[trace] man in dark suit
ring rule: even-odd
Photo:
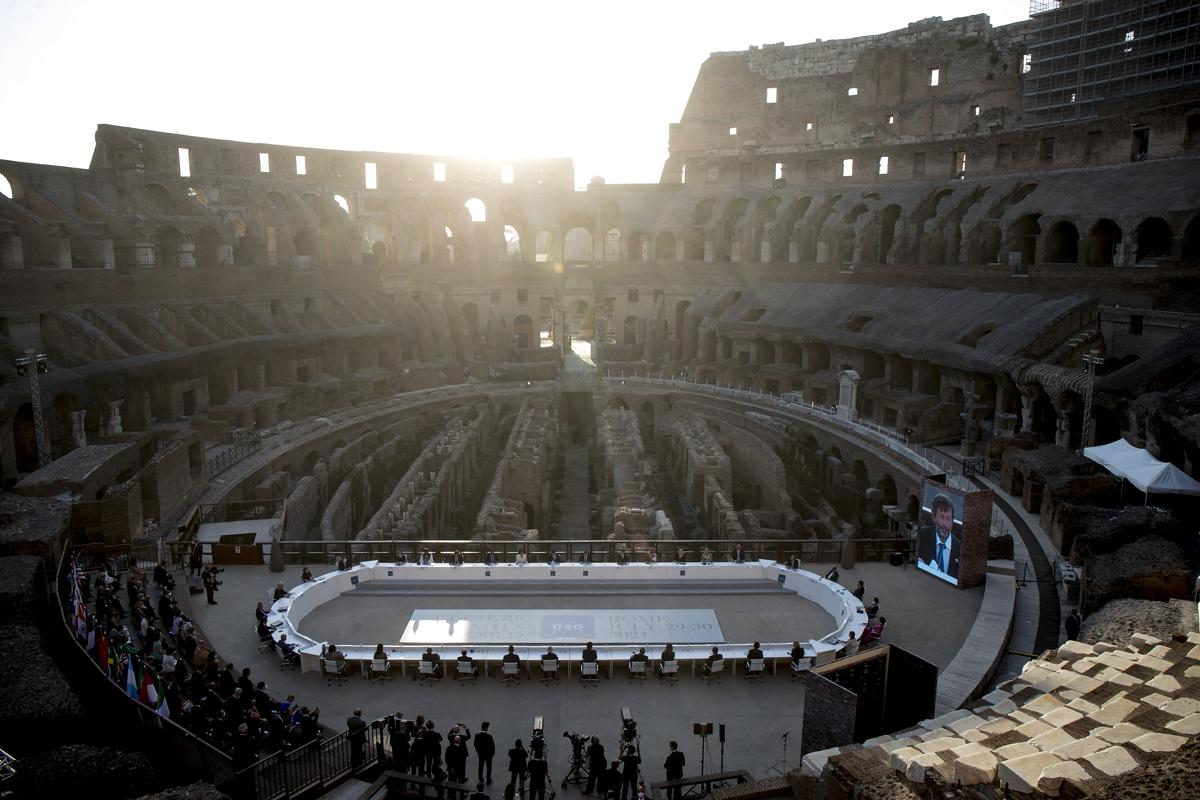
[[[492,781],[492,763],[495,752],[495,742],[489,732],[490,722],[484,721],[481,725],[480,731],[474,738],[476,752],[479,760],[478,771],[478,779],[481,784],[485,781],[485,767],[486,769],[486,782],[489,786]]]
[[[683,771],[686,761],[684,755],[679,751],[677,742],[673,740],[669,742],[669,752],[664,763],[667,781],[679,780],[683,778]],[[681,800],[681,789],[677,787],[668,789],[668,800]]]
[[[933,498],[931,505],[932,524],[924,525],[918,529],[917,558],[927,570],[944,575],[952,582],[957,582],[960,552],[960,539],[953,534],[954,518],[954,510],[952,501],[947,495],[940,493]]]
[[[741,544],[737,543],[732,554],[731,559],[734,563],[740,564],[745,562],[746,557]]]
[[[451,782],[466,783],[466,771],[467,749],[463,743],[461,736],[453,736],[445,751],[445,760],[448,778]]]
[[[348,738],[351,746],[351,760],[353,768],[363,764],[367,724],[362,718],[362,708],[355,708],[352,716],[347,718],[347,727],[349,734]]]

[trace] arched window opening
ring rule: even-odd
[[[658,234],[655,241],[655,261],[676,261],[676,238],[672,233],[664,231]]]
[[[1120,228],[1114,221],[1107,219],[1102,219],[1093,226],[1089,235],[1087,264],[1091,266],[1112,266],[1114,262],[1114,256],[1117,246],[1122,240],[1122,232]]]
[[[335,203],[348,215],[350,215],[350,205],[346,198],[339,194],[335,194],[333,197]]]
[[[486,204],[480,199],[474,197],[467,200],[464,205],[470,216],[472,222],[479,223],[486,222]]]
[[[1078,243],[1079,235],[1075,225],[1066,221],[1061,221],[1054,224],[1048,231],[1047,260],[1052,263],[1078,263]]]
[[[519,261],[521,258],[521,247],[519,234],[515,227],[511,225],[505,225],[503,233],[505,244],[505,254],[508,259],[514,261]]]
[[[1170,256],[1173,235],[1170,225],[1163,219],[1156,217],[1152,217],[1143,221],[1138,227],[1136,233],[1136,239],[1137,249],[1136,258],[1139,262],[1147,259],[1166,258]]]
[[[589,230],[579,227],[568,229],[565,237],[564,248],[564,259],[570,261],[592,260],[593,254],[592,235]]]

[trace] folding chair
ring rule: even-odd
[[[513,661],[502,662],[502,673],[503,677],[501,683],[505,685],[511,685],[519,682],[519,672],[520,666],[519,662]]]
[[[719,683],[721,679],[721,676],[724,671],[725,663],[724,659],[717,659],[710,664],[706,664],[701,674],[701,678],[710,684],[714,682]]]
[[[322,665],[323,671],[329,685],[340,685],[346,681],[348,673],[347,667],[344,663],[334,659],[322,659]]]
[[[544,685],[558,680],[558,673],[559,661],[556,659],[542,659],[541,664],[542,674],[541,681]]]
[[[744,679],[748,681],[756,680],[761,683],[764,682],[765,668],[765,659],[749,659],[746,664],[745,668]]]
[[[390,663],[387,658],[377,659],[372,658],[368,666],[368,678],[372,681],[390,681],[392,677],[388,674],[390,669]]]
[[[660,679],[665,682],[670,684],[674,684],[678,682],[678,675],[679,665],[677,660],[671,660],[667,661],[663,661],[659,663],[659,669]]]
[[[456,661],[456,681],[470,680],[473,684],[478,679],[479,673],[478,667],[474,661]]]
[[[639,661],[631,660],[628,663],[628,678],[630,682],[638,681],[643,683],[647,676],[647,661]]]
[[[424,683],[433,684],[440,681],[441,675],[436,668],[440,665],[434,662],[422,660],[419,664],[419,682]]]
[[[585,686],[597,686],[599,683],[599,677],[598,662],[581,662],[580,669],[581,684]]]

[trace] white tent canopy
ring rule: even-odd
[[[1157,460],[1144,449],[1135,447],[1122,438],[1106,445],[1084,448],[1084,456],[1100,464],[1116,475],[1128,481],[1144,493],[1166,493],[1200,495],[1200,483],[1170,463]]]

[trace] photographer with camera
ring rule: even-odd
[[[201,572],[201,578],[207,597],[207,604],[218,604],[214,597],[214,593],[220,589],[218,588],[222,582],[217,580],[216,576],[221,570],[215,567],[204,566]]]

